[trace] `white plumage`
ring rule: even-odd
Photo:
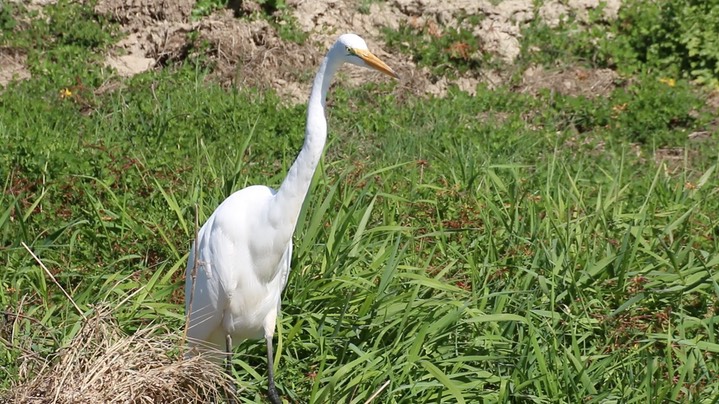
[[[198,232],[197,245],[191,248],[187,266],[185,294],[189,324],[188,341],[199,350],[220,352],[224,348],[229,359],[233,345],[244,339],[266,338],[268,354],[268,395],[272,403],[281,403],[274,385],[272,339],[281,303],[281,295],[289,275],[292,250],[292,239],[299,213],[325,145],[327,133],[325,110],[326,95],[335,72],[345,62],[374,69],[397,78],[393,70],[368,51],[364,40],[355,34],[346,34],[341,36],[328,52],[315,78],[309,100],[304,145],[277,192],[266,186],[250,186],[234,193],[222,202]],[[198,255],[198,266],[193,286],[192,276],[195,260],[195,247]]]

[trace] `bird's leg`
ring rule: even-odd
[[[282,400],[280,398],[275,385],[273,365],[274,361],[273,346],[272,336],[270,335],[266,337],[267,345],[267,357],[268,379],[268,395],[269,401],[273,404],[282,404]]]
[[[234,395],[235,397],[236,388],[234,379],[232,375],[232,357],[233,353],[232,338],[230,334],[226,334],[226,350],[225,369],[228,376],[231,379],[230,390],[227,395],[227,400],[228,404],[235,404]]]
[[[226,334],[226,355],[225,366],[228,376],[232,377],[231,368],[232,370],[232,338],[230,334]]]

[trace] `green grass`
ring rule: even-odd
[[[277,382],[284,396],[298,402],[363,402],[386,384],[375,402],[709,402],[719,395],[719,253],[718,150],[715,137],[698,144],[685,139],[688,133],[708,126],[708,119],[691,112],[703,94],[681,79],[674,88],[642,75],[607,98],[588,99],[547,94],[537,96],[480,88],[476,97],[453,91],[444,99],[412,99],[398,103],[392,95],[393,83],[348,90],[336,85],[331,96],[330,144],[297,227],[295,255],[278,328]],[[54,353],[77,332],[78,313],[20,243],[29,245],[84,312],[105,301],[118,306],[114,313],[127,332],[154,321],[179,329],[183,326],[182,279],[197,204],[202,222],[230,192],[255,182],[278,187],[302,142],[305,106],[285,107],[273,94],[225,89],[206,80],[206,71],[188,63],[134,77],[114,92],[96,95],[90,91],[107,77],[95,65],[86,66],[87,88],[62,99],[58,94],[75,83],[61,72],[10,85],[0,97],[0,179],[0,308],[23,316],[5,315],[0,324],[0,387],[7,387],[18,377],[20,355],[26,350],[45,356]],[[235,369],[244,402],[261,402],[266,383],[263,344],[251,342],[238,351]],[[664,143],[683,147],[684,159],[656,165],[651,153]],[[58,40],[47,52],[68,52],[79,72],[86,50]],[[642,138],[642,155],[628,144]],[[30,46],[10,35],[14,47]],[[30,58],[32,70],[46,61]],[[612,107],[626,103],[620,114]]]

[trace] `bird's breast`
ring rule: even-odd
[[[273,288],[258,284],[253,287],[244,287],[231,291],[228,295],[228,303],[224,313],[223,324],[226,331],[234,337],[244,339],[261,338],[264,334],[264,326],[267,316],[276,311],[279,305],[279,294],[274,291]]]

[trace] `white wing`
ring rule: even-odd
[[[190,313],[188,335],[189,341],[208,342],[216,348],[224,348],[224,337],[229,333],[238,338],[248,338],[263,337],[262,325],[269,312],[277,310],[282,289],[286,282],[292,248],[277,248],[276,229],[267,225],[266,210],[274,195],[273,189],[262,186],[252,186],[234,193],[219,206],[199,231],[197,240],[198,264],[193,292],[192,274],[195,262],[194,244],[189,256],[186,274],[186,312]]]

